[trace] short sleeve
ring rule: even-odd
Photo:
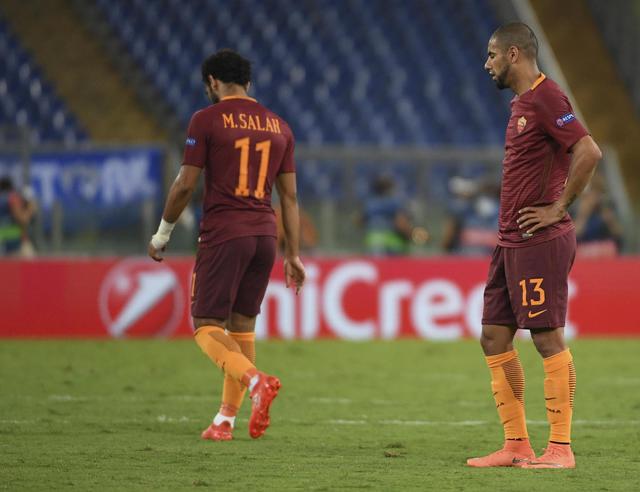
[[[583,137],[589,134],[588,132],[576,117],[572,107],[566,95],[558,90],[548,90],[540,94],[535,103],[536,110],[540,123],[547,134],[567,151]]]
[[[189,165],[203,168],[206,164],[208,152],[208,141],[207,128],[205,114],[199,111],[192,116],[187,133],[184,150],[183,165]]]
[[[278,172],[278,174],[287,173],[295,173],[296,171],[294,155],[295,145],[295,141],[294,136],[291,134],[284,154],[282,163]]]

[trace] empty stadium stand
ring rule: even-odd
[[[299,142],[312,145],[333,144],[354,145],[473,146],[498,145],[502,142],[511,94],[497,92],[483,68],[488,38],[498,23],[486,0],[408,1],[391,8],[389,2],[360,0],[341,1],[245,0],[191,3],[174,0],[147,2],[143,0],[97,0],[98,13],[155,90],[168,103],[184,129],[192,112],[206,105],[199,67],[203,58],[220,48],[232,47],[254,61],[253,95],[290,122]],[[300,186],[306,198],[341,197],[345,194],[341,162],[307,161],[299,168]],[[398,182],[399,192],[411,197],[416,189],[415,168],[404,163],[385,163]],[[363,162],[357,166],[359,179],[355,191],[357,198],[369,193],[368,184],[382,167]],[[438,199],[446,194],[446,183],[452,166],[435,167],[429,176],[430,188]],[[466,167],[478,168],[474,162]]]
[[[0,73],[0,126],[25,127],[30,129],[29,135],[33,145],[44,143],[57,143],[72,145],[87,138],[86,133],[69,111],[52,86],[3,20],[0,17],[0,59],[4,68]]]
[[[485,0],[408,1],[395,8],[383,0],[320,1],[271,0],[262,2],[246,0],[201,2],[126,0],[96,0],[101,12],[115,34],[119,36],[152,85],[165,97],[184,125],[194,110],[206,105],[198,67],[205,56],[222,47],[231,47],[248,56],[254,63],[254,95],[279,113],[292,124],[299,141],[315,144],[329,143],[395,145],[423,145],[444,144],[467,145],[497,144],[502,139],[509,95],[497,93],[483,70],[486,43],[497,22]]]

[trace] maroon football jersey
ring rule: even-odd
[[[195,113],[191,119],[186,140],[183,164],[204,168],[205,189],[199,241],[201,247],[210,247],[234,238],[246,236],[276,236],[276,220],[271,204],[271,190],[279,173],[295,172],[294,156],[294,137],[286,121],[250,97],[225,97],[219,102]]]
[[[523,247],[541,243],[560,236],[574,227],[568,214],[559,222],[551,226],[538,230],[528,239],[523,237],[524,230],[519,229],[517,224],[518,210],[528,206],[538,206],[551,204],[559,198],[565,186],[571,161],[571,147],[588,133],[581,123],[577,120],[567,97],[555,82],[541,75],[530,90],[511,100],[511,116],[506,130],[505,151],[502,176],[499,222],[498,244],[505,247]]]

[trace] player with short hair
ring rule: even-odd
[[[484,296],[481,344],[491,373],[493,394],[505,434],[505,443],[502,449],[485,457],[469,459],[466,464],[474,467],[519,466],[530,468],[574,468],[575,463],[570,436],[576,378],[572,356],[564,341],[564,332],[568,294],[568,275],[574,260],[576,245],[575,230],[567,209],[588,183],[601,156],[598,146],[575,116],[569,100],[557,84],[539,71],[537,64],[538,41],[532,30],[524,23],[509,23],[497,29],[490,38],[485,68],[500,89],[509,88],[516,94],[511,103],[511,115],[507,126],[501,190],[498,244],[493,254]],[[528,438],[524,406],[524,372],[512,341],[518,328],[530,330],[532,339],[543,360],[545,374],[544,395],[550,429],[549,442],[543,455],[536,459]]]
[[[276,220],[271,204],[271,193],[274,183],[279,193],[286,244],[284,266],[286,286],[294,285],[297,293],[304,283],[305,271],[298,254],[299,221],[294,158],[294,138],[288,123],[247,95],[251,76],[250,62],[231,50],[224,49],[207,58],[202,65],[202,75],[207,95],[213,104],[195,113],[189,125],[181,169],[169,192],[159,228],[149,243],[148,254],[159,262],[175,224],[188,202],[203,170],[205,188],[198,249],[191,286],[191,309],[195,330],[195,339],[202,350],[225,374],[221,407],[210,426],[202,433],[202,439],[231,440],[236,416],[248,386],[252,403],[249,431],[252,438],[261,437],[269,425],[269,408],[280,387],[280,380],[255,369],[255,324],[276,254]]]

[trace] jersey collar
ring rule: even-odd
[[[533,91],[546,79],[546,75],[543,73],[540,74],[540,75],[533,84],[530,90]]]
[[[220,99],[220,101],[222,101],[236,99],[241,99],[248,100],[253,102],[257,102],[257,100],[253,98],[246,96],[226,96]]]

